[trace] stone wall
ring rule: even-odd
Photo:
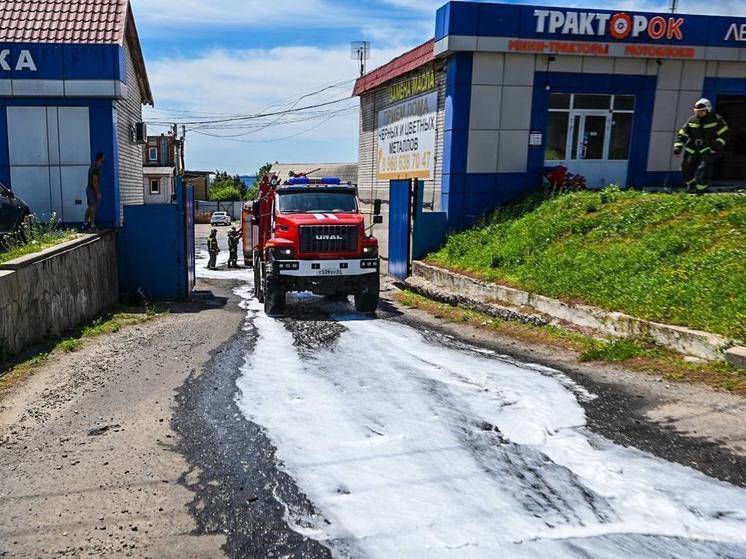
[[[714,361],[724,360],[726,350],[743,343],[719,335],[678,326],[652,322],[618,312],[614,312],[583,304],[574,304],[490,282],[479,280],[415,260],[413,264],[413,276],[455,294],[462,298],[474,300],[480,304],[495,303],[507,304],[523,311],[520,315],[532,311],[557,320],[559,325],[567,323],[589,329],[605,336],[648,339],[659,345],[683,354]],[[417,291],[422,288],[408,278],[409,285]],[[738,356],[734,355],[728,359],[735,365]]]
[[[115,234],[110,232],[97,235],[87,235],[40,252],[0,265],[0,345],[12,353],[18,353],[25,347],[38,342],[49,336],[60,336],[84,322],[93,318],[117,302],[119,292]]]

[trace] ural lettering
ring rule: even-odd
[[[32,72],[37,71],[37,67],[29,50],[21,50],[14,66],[11,66],[9,59],[12,53],[10,49],[0,50],[0,71],[11,71],[11,69],[15,69],[15,71],[19,71],[28,70]]]
[[[622,12],[611,15],[607,13],[535,9],[533,13],[536,20],[536,32],[577,36],[595,36],[602,37],[608,35],[617,40],[647,36],[654,40],[660,40],[664,38],[671,40],[683,40],[684,36],[682,29],[685,22],[684,18],[656,16],[650,19],[643,15],[631,15]],[[739,30],[735,25],[728,32],[728,36],[744,36],[743,29]]]

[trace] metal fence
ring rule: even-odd
[[[194,203],[195,215],[206,214],[211,214],[216,211],[225,211],[232,219],[237,220],[241,219],[241,214],[244,202],[240,201],[224,201],[220,202],[210,201],[195,201]]]

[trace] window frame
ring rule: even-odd
[[[157,178],[151,178],[150,180],[149,178],[150,190],[150,194],[153,195],[157,195],[161,194],[161,179]],[[157,184],[157,190],[154,191],[153,187],[154,183]]]
[[[148,161],[150,162],[154,161],[158,161],[158,148],[156,147],[152,146],[148,147]]]
[[[632,114],[632,125],[630,129],[630,136],[629,140],[631,143],[631,136],[634,129],[634,117],[637,100],[636,96],[632,94],[592,94],[595,95],[607,95],[609,98],[609,109],[575,109],[575,97],[578,95],[592,95],[584,93],[570,93],[570,103],[568,108],[547,108],[549,113],[568,113],[568,136],[567,141],[570,141],[570,130],[576,131],[571,116],[580,112],[606,112],[611,120],[609,124],[609,137],[606,142],[604,157],[601,161],[622,161],[618,159],[610,159],[611,143],[611,134],[613,133],[614,115],[616,113]],[[576,150],[577,139],[573,137],[569,152],[566,148],[565,153],[566,158],[562,160],[550,160],[546,159],[546,144],[544,154],[544,162],[566,162],[574,160],[572,156],[578,154],[573,152]],[[633,102],[632,109],[614,109],[617,97],[633,97]],[[569,95],[562,92],[551,93],[550,91],[550,96],[554,94],[561,95]],[[546,105],[551,107],[551,98]],[[628,159],[631,149],[628,145]],[[549,131],[545,130],[545,137]],[[547,127],[549,123],[549,119],[547,119]]]

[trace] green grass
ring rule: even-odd
[[[81,339],[69,338],[62,341],[58,343],[57,347],[62,350],[66,352],[73,352],[77,351],[82,347],[83,343]]]
[[[516,339],[532,347],[538,345],[568,350],[574,353],[578,362],[589,361],[618,364],[630,370],[662,377],[673,382],[701,383],[720,390],[746,395],[746,371],[738,369],[724,362],[689,362],[681,355],[643,340],[598,339],[585,334],[551,325],[537,326],[496,318],[471,310],[434,301],[416,293],[406,290],[395,294],[396,300],[407,307],[423,310],[437,318],[459,324],[463,324],[498,335]]]
[[[599,361],[614,362],[621,362],[636,358],[655,356],[655,350],[649,349],[649,345],[632,339],[616,339],[604,341],[592,340],[589,344],[588,348],[579,355],[579,362]]]
[[[48,222],[40,222],[33,214],[26,217],[19,231],[4,237],[0,238],[0,264],[49,248],[66,241],[74,239],[77,235],[75,231],[61,228],[59,220],[53,212]]]
[[[577,301],[631,314],[642,318],[704,330],[746,340],[746,197],[726,195],[693,196],[684,194],[649,194],[610,188],[603,191],[573,193],[546,200],[537,196],[498,211],[474,229],[451,236],[441,250],[429,256],[427,261],[484,279],[496,281],[567,301]]]
[[[73,231],[60,236],[54,235],[45,236],[40,239],[36,240],[31,243],[12,248],[6,252],[0,252],[0,264],[52,247],[66,241],[74,239],[76,235]]]

